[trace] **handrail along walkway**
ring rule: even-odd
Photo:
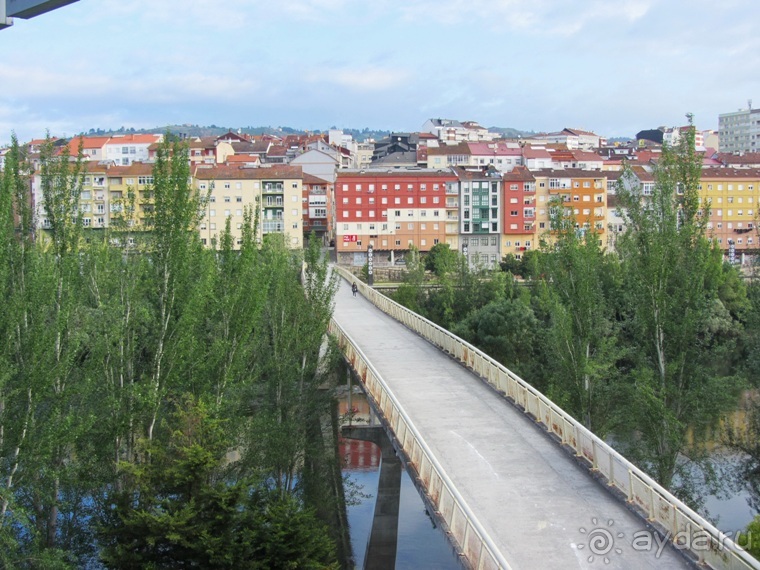
[[[345,356],[359,376],[365,388],[393,432],[402,449],[416,469],[432,503],[452,534],[464,556],[475,569],[512,570],[491,538],[482,527],[463,498],[445,472],[419,432],[383,379],[351,337],[333,319],[330,324],[330,332],[336,336]]]
[[[689,540],[687,545],[679,544],[679,548],[688,550],[698,562],[716,569],[760,570],[760,563],[740,547],[730,538],[681,501],[535,388],[505,367],[475,347],[441,327],[384,296],[341,267],[334,266],[341,276],[350,282],[355,281],[366,298],[384,312],[464,364],[495,389],[520,407],[585,461],[591,469],[599,472],[606,480],[608,485],[620,491],[636,512],[663,529],[668,537],[696,536],[698,540]],[[385,385],[378,387],[373,384],[382,384],[382,380],[362,355],[367,371],[372,371],[372,389],[380,392],[381,396],[377,401],[381,403],[387,419],[406,452],[406,433],[400,434],[395,427],[403,417],[403,429],[409,431],[412,425]],[[451,506],[441,502],[440,488],[427,484],[430,500],[442,515],[451,510]],[[443,517],[463,548],[472,537],[454,532],[456,528]],[[408,452],[425,485],[427,476],[414,454]],[[461,497],[449,480],[451,497]],[[498,568],[507,566],[478,565],[474,568]],[[418,455],[422,455],[424,441],[420,438]],[[426,461],[440,469],[433,456]],[[350,340],[350,345],[357,355],[362,353]],[[473,519],[472,526],[474,530],[481,525]],[[343,330],[333,321],[333,330]],[[438,474],[443,483],[445,473]]]

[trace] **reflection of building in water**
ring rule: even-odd
[[[340,395],[338,399],[338,412],[342,425],[348,425],[352,424],[359,425],[377,425],[378,423],[371,408],[366,396],[362,390],[355,386],[350,395],[346,392]]]
[[[379,421],[372,410],[365,394],[358,386],[353,386],[350,395],[346,389],[338,398],[338,413],[343,427],[351,425],[359,427],[379,426]],[[354,469],[370,471],[376,471],[380,467],[381,452],[380,447],[373,443],[362,439],[353,439],[341,438],[339,444],[339,452],[343,460],[345,469]]]
[[[357,470],[376,471],[380,465],[381,452],[378,446],[368,441],[347,439],[341,438],[339,444],[339,451],[340,455],[343,460],[344,469]]]
[[[699,439],[703,442],[702,444],[708,452],[719,451],[724,448],[724,441],[727,430],[729,429],[736,433],[740,434],[746,431],[749,422],[748,411],[751,407],[753,398],[758,398],[760,395],[757,390],[745,390],[741,395],[737,403],[736,408],[725,417],[720,420],[717,425],[706,426],[705,433],[700,435]],[[695,443],[694,428],[690,427],[687,432],[687,440],[690,446]]]

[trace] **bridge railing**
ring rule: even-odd
[[[459,493],[392,392],[353,340],[333,319],[330,324],[330,332],[337,337],[338,343],[346,358],[358,375],[365,389],[385,419],[401,448],[416,470],[433,506],[441,517],[472,567],[479,570],[510,570],[508,563],[475,517],[465,501]]]
[[[716,569],[740,570],[751,569],[760,570],[760,563],[735,543],[731,537],[721,531],[689,507],[527,382],[475,347],[441,327],[395,302],[356,279],[361,294],[383,311],[464,364],[540,423],[563,444],[571,448],[578,457],[584,458],[592,469],[600,473],[606,480],[608,485],[618,490],[626,499],[649,522],[658,526],[660,530],[678,549],[687,551],[700,563]],[[354,281],[354,276],[342,268],[336,268],[347,280]]]

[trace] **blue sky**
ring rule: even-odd
[[[8,141],[13,130],[22,141],[45,135],[68,136],[93,128],[148,128],[177,123],[228,126],[287,126],[300,129],[363,128],[415,131],[430,117],[477,121],[481,124],[547,132],[573,126],[608,136],[633,136],[641,129],[684,124],[686,112],[692,112],[699,129],[717,128],[717,114],[746,107],[750,98],[760,107],[760,1],[754,0],[189,0],[83,0],[0,31],[0,144]]]

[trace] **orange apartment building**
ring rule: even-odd
[[[537,220],[539,224],[537,238],[549,239],[551,228],[550,222],[552,205],[557,201],[563,205],[563,216],[574,217],[576,228],[587,231],[593,229],[604,243],[607,223],[607,180],[605,171],[587,170],[570,168],[566,169],[544,169],[531,172],[536,180],[536,186],[539,203]]]

